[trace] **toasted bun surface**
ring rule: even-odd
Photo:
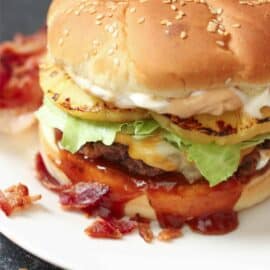
[[[245,88],[251,88],[255,91],[270,82],[270,36],[268,32],[270,28],[270,4],[266,3],[258,5],[250,3],[255,1],[251,1],[247,4],[237,0],[208,0],[203,3],[188,1],[182,6],[179,1],[173,4],[155,0],[139,1],[90,1],[54,0],[48,16],[48,43],[49,53],[56,62],[63,65],[65,69],[86,79],[93,84],[114,91],[122,88],[126,91],[149,92],[167,96],[180,96],[196,89],[204,89],[221,88],[225,87],[225,82],[232,79],[233,84]]]
[[[198,213],[205,214],[209,211],[222,211],[228,200],[227,195],[232,196],[239,191],[238,186],[229,186],[228,193],[224,193],[220,190],[215,195],[209,194],[204,195],[204,190],[193,189],[189,191],[187,190],[182,194],[183,196],[189,194],[187,198],[174,196],[170,197],[164,190],[159,193],[160,198],[163,203],[165,202],[165,209],[170,209],[172,208],[177,212],[187,215],[191,213],[195,215]],[[244,185],[240,198],[236,195],[237,200],[234,205],[234,210],[239,211],[259,203],[266,199],[270,196],[270,168],[264,174],[252,178],[249,183]],[[50,138],[41,124],[40,129],[41,154],[47,168],[51,175],[63,185],[65,185],[72,182],[56,164],[60,164],[61,157],[57,145]],[[125,204],[125,214],[128,216],[133,216],[139,214],[143,217],[152,219],[156,219],[156,215],[154,210],[149,201],[146,191],[142,193],[138,194],[139,195]],[[88,177],[90,179],[94,178],[96,182],[104,183],[104,175],[101,173],[96,173],[95,170],[99,170],[97,167],[89,162],[87,162],[88,168],[83,167],[83,171],[91,173]],[[108,181],[113,185],[119,186],[123,185],[121,176],[118,180],[118,174],[114,174],[113,179]],[[197,205],[198,200],[205,205]],[[209,196],[209,198],[203,198],[203,196]],[[166,200],[171,198],[171,202]],[[193,208],[189,206],[193,204]],[[209,202],[205,204],[206,200]],[[111,188],[115,188],[112,185]]]

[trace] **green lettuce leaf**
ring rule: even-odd
[[[117,132],[121,131],[121,124],[109,123],[104,124],[95,122],[85,121],[68,116],[63,132],[63,135],[61,143],[64,149],[68,150],[72,153],[76,153],[80,148],[88,142],[96,142],[100,141],[106,145],[112,145],[115,140]]]
[[[147,120],[139,120],[134,122],[128,123],[122,123],[121,126],[121,132],[124,133],[131,135],[137,136],[139,138],[143,138],[148,136],[152,134],[161,127],[159,125],[155,120],[145,119]]]
[[[180,137],[172,133],[168,132],[163,136],[166,140],[181,150],[186,152],[189,160],[195,163],[197,167],[201,173],[209,182],[210,186],[214,186],[226,180],[234,174],[239,166],[241,154],[241,149],[252,147],[262,143],[267,139],[270,139],[270,134],[264,134],[243,142],[239,144],[231,145],[225,145],[221,146],[213,143],[209,144],[200,144],[192,143],[186,140],[181,139]]]
[[[164,135],[164,139],[166,140],[173,145],[181,150],[185,150],[185,146],[186,146],[189,144],[186,142],[177,135],[173,133],[169,132],[165,132]]]
[[[239,145],[235,145],[221,146],[214,144],[192,144],[187,151],[189,160],[194,161],[197,167],[201,173],[209,182],[210,186],[214,186],[227,179],[236,171],[239,165],[240,159],[240,149]]]
[[[237,169],[239,164],[240,158],[240,145],[233,145],[221,146],[214,144],[200,144],[192,143],[186,140],[183,140],[178,136],[172,133],[166,133],[164,136],[166,140],[177,147],[181,150],[186,152],[189,160],[195,163],[197,167],[201,173],[208,181],[211,187],[212,186],[216,185],[225,180],[232,175]]]
[[[160,127],[155,120],[142,120],[129,123],[121,123],[99,122],[79,119],[64,112],[57,108],[52,102],[45,98],[44,104],[37,113],[37,118],[51,127],[59,129],[63,132],[63,136],[61,142],[62,147],[72,153],[77,152],[82,146],[88,142],[97,142],[99,141],[106,145],[110,145],[114,143],[117,133],[121,132],[138,137],[143,137],[152,135]]]

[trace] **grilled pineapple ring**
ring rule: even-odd
[[[140,109],[119,109],[110,104],[106,103],[98,98],[93,96],[78,86],[63,70],[56,66],[47,64],[41,66],[40,77],[40,83],[46,96],[50,98],[59,108],[76,117],[88,120],[112,122],[126,122],[149,118],[150,116],[148,111]]]
[[[270,133],[270,112],[269,108],[264,108],[262,111],[264,118],[262,119],[257,119],[253,118],[241,111],[229,112],[225,113],[221,116],[204,115],[200,115],[185,119],[170,115],[160,115],[153,113],[152,115],[155,120],[159,122],[162,127],[172,131],[184,138],[194,142],[203,143],[210,143],[212,142],[220,145],[231,144],[235,144],[252,138],[258,135],[263,134]]]
[[[182,137],[194,142],[203,143],[209,143],[213,142],[220,145],[229,144],[235,144],[252,138],[258,135],[266,133],[270,133],[270,108],[264,108],[262,112],[264,117],[263,119],[256,119],[249,116],[241,111],[229,112],[225,113],[221,116],[201,115],[196,116],[186,119],[182,119],[176,116],[151,113],[145,110],[139,109],[120,109],[106,103],[82,89],[60,68],[54,65],[46,64],[41,67],[40,76],[40,82],[46,96],[50,98],[59,108],[74,116],[84,119],[97,121],[120,122],[126,122],[149,118],[153,117],[163,127],[174,132]]]

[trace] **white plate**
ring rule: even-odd
[[[33,160],[37,149],[37,139],[34,133],[29,132],[21,136],[11,137],[0,136],[0,188],[5,188],[20,181],[27,184],[30,188],[31,193],[41,193],[43,197],[42,201],[28,211],[22,212],[7,219],[4,214],[0,213],[0,231],[17,244],[34,254],[50,262],[68,269],[92,270],[105,269],[129,270],[134,269],[185,269],[205,269],[210,270],[227,269],[270,269],[270,200],[254,208],[240,214],[240,227],[232,233],[224,236],[212,237],[195,234],[186,229],[182,238],[170,243],[155,242],[149,245],[145,243],[136,233],[121,240],[97,240],[88,238],[84,233],[84,228],[90,224],[91,220],[80,214],[65,212],[60,209],[57,196],[43,188],[35,178],[34,164]]]

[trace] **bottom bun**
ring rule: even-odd
[[[234,179],[232,183],[224,183],[221,185],[210,189],[205,182],[202,184],[186,184],[177,188],[177,193],[172,193],[166,189],[155,190],[150,193],[145,189],[141,189],[139,193],[126,202],[124,208],[124,214],[128,216],[134,216],[138,214],[143,217],[153,219],[157,219],[157,206],[163,212],[176,214],[183,216],[187,219],[195,217],[202,216],[229,210],[238,211],[248,208],[263,201],[270,196],[270,170],[268,166],[268,169],[250,179],[248,183],[244,184]],[[41,154],[46,167],[48,171],[60,184],[64,185],[74,183],[74,179],[70,178],[73,174],[66,173],[60,164],[63,162],[63,157],[55,142],[53,130],[40,124],[40,132]],[[105,169],[101,170],[94,164],[85,160],[81,157],[67,153],[67,159],[71,162],[78,162],[80,167],[77,171],[83,171],[83,175],[80,176],[80,181],[93,181],[107,184],[113,189],[117,186],[122,185],[124,172],[116,172],[114,168],[112,180],[109,175],[104,175]],[[129,187],[120,187],[122,193],[125,188],[128,194]]]

